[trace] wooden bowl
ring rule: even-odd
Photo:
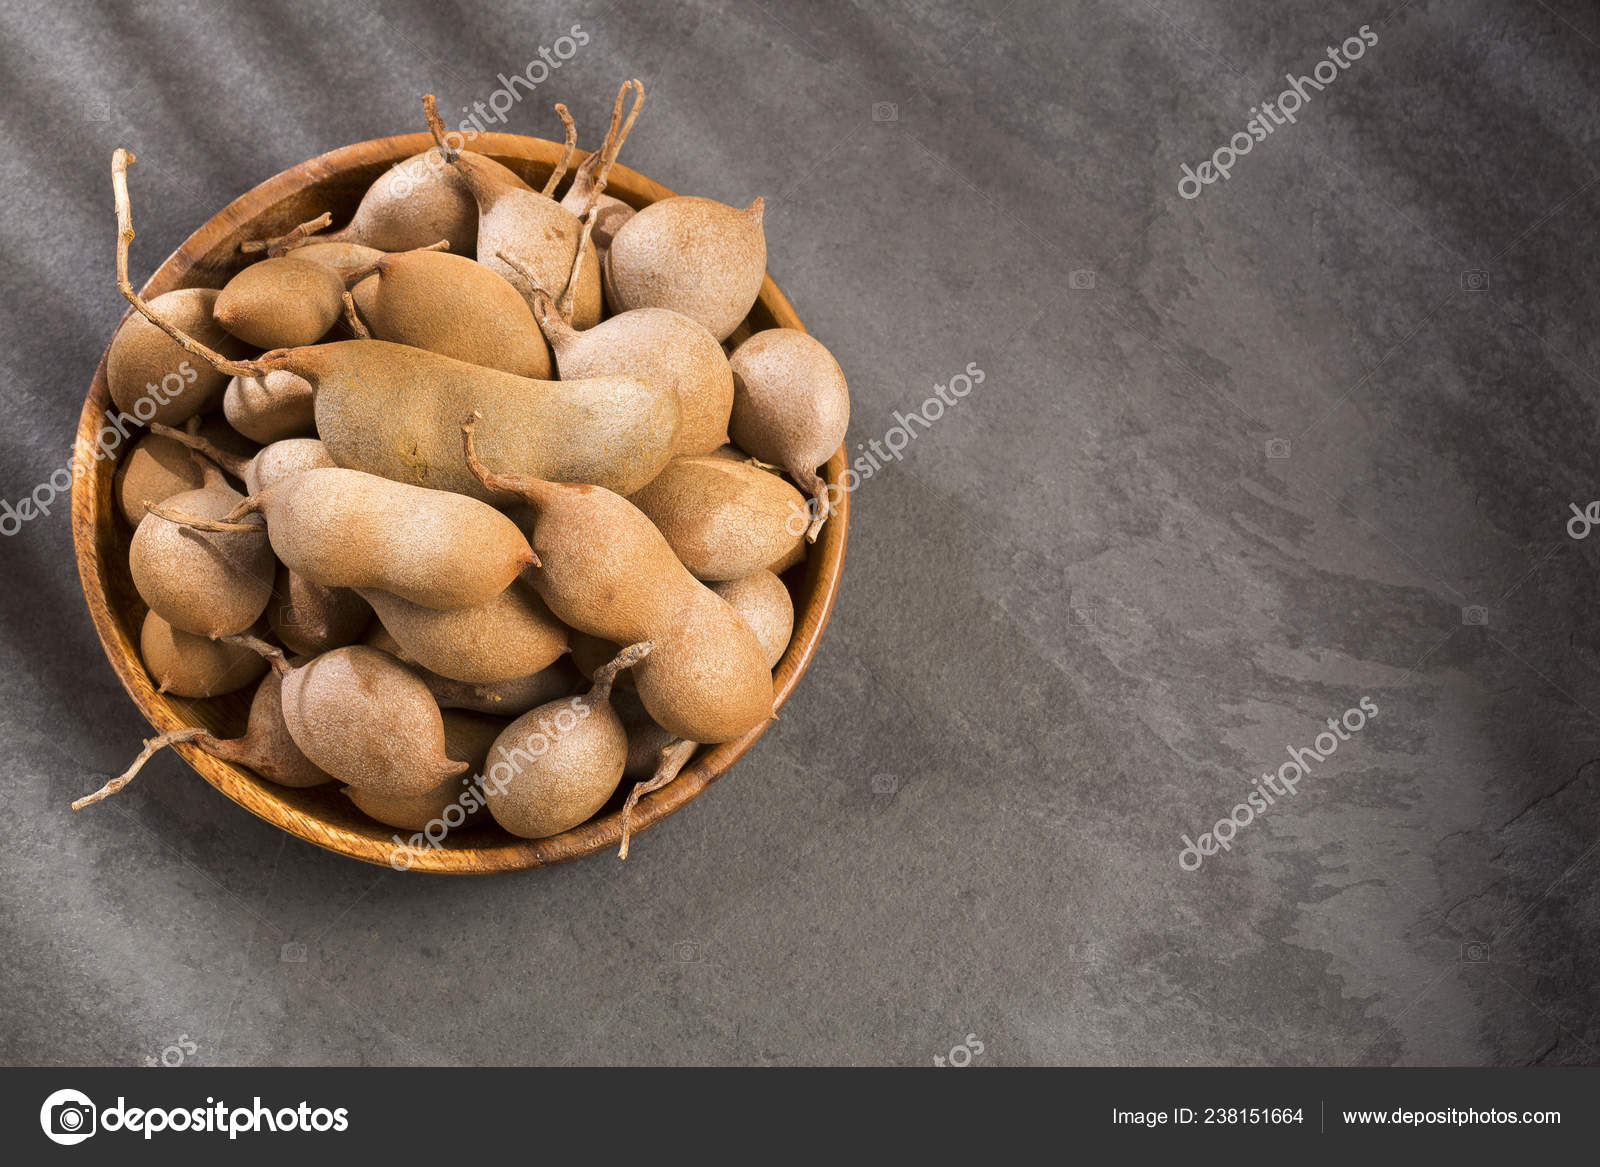
[[[335,785],[303,790],[278,786],[189,744],[174,747],[205,780],[244,808],[304,840],[367,862],[448,874],[481,874],[538,867],[616,848],[620,841],[620,806],[627,782],[597,818],[562,834],[541,840],[517,839],[493,825],[449,831],[438,847],[412,850],[395,843],[411,836],[366,818]],[[78,429],[71,503],[76,557],[88,607],[111,664],[145,717],[160,733],[195,725],[228,737],[242,733],[251,690],[208,701],[177,700],[158,694],[138,655],[139,629],[147,609],[131,583],[127,561],[132,531],[112,501],[117,458],[97,459],[93,454],[110,401],[103,355],[83,407]],[[147,298],[182,287],[220,287],[243,266],[240,242],[277,235],[327,210],[338,224],[347,221],[366,189],[384,170],[432,145],[423,133],[357,143],[302,163],[252,189],[206,223],[163,263],[142,290]],[[778,707],[782,706],[809,665],[827,624],[839,584],[847,538],[850,498],[840,489],[840,503],[802,565],[785,575],[797,610],[794,636],[775,674]],[[634,832],[643,832],[699,795],[753,745],[770,721],[735,741],[703,749],[674,782],[641,800],[633,816]],[[561,151],[556,143],[506,134],[484,134],[470,147],[505,164],[538,189],[549,175]],[[804,326],[769,275],[746,322],[751,329]],[[612,171],[607,192],[639,208],[675,193],[620,165]],[[130,173],[136,228],[139,205],[160,199],[159,172],[140,173],[136,166]],[[826,480],[840,485],[847,463],[843,447],[823,469]],[[107,266],[104,291],[112,294],[114,272]],[[105,230],[110,239],[115,229],[108,202]],[[117,447],[118,458],[135,444],[131,439]]]

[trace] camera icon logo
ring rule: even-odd
[[[1070,272],[1068,276],[1068,283],[1069,289],[1077,291],[1093,291],[1096,286],[1096,271],[1087,269],[1079,269]]]
[[[686,964],[702,963],[704,959],[704,952],[703,947],[698,941],[680,941],[675,944],[673,948],[674,959],[679,963]]]
[[[1265,455],[1270,460],[1288,460],[1291,456],[1291,443],[1289,439],[1283,438],[1273,438],[1267,440],[1265,444]]]
[[[307,959],[307,949],[305,944],[291,941],[282,945],[280,949],[280,963],[305,963]]]
[[[1489,622],[1489,610],[1483,605],[1470,605],[1462,608],[1462,624],[1469,626],[1487,626]]]
[[[875,795],[894,795],[899,789],[899,780],[896,775],[885,773],[873,774],[869,780],[870,791]]]
[[[1463,289],[1468,292],[1483,292],[1489,290],[1490,284],[1490,273],[1481,269],[1473,269],[1462,272],[1461,280]]]
[[[63,1089],[49,1095],[41,1108],[40,1117],[41,1126],[45,1134],[51,1141],[60,1145],[75,1145],[95,1135],[97,1127],[97,1107],[87,1096],[77,1090]]]
[[[1463,963],[1481,964],[1490,962],[1490,947],[1487,942],[1479,941],[1470,941],[1463,944],[1461,959]]]
[[[899,109],[897,103],[883,102],[874,102],[871,108],[871,118],[873,122],[882,123],[892,123],[899,121]]]
[[[110,118],[110,103],[108,99],[102,98],[91,98],[84,101],[83,106],[83,114],[86,120],[93,122],[108,122]]]

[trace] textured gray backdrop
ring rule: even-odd
[[[562,1063],[927,1063],[975,1034],[979,1064],[1593,1063],[1599,1060],[1600,632],[1591,605],[1599,541],[1568,536],[1569,506],[1600,498],[1594,453],[1600,359],[1595,281],[1600,17],[1589,3],[1027,0],[992,5],[204,3],[0,2],[0,65],[8,100],[0,161],[2,497],[14,501],[64,462],[86,384],[117,318],[108,158],[117,144],[135,149],[136,279],[225,202],[285,167],[339,145],[417,127],[420,92],[481,101],[578,22],[591,41],[509,117],[511,130],[554,137],[553,100],[567,101],[590,140],[624,76],[644,78],[650,98],[623,160],[679,189],[740,203],[765,195],[772,272],[851,377],[854,443],[879,438],[970,362],[985,380],[858,492],[844,590],[819,658],[780,722],[727,778],[618,862],[608,858],[487,882],[404,877],[329,855],[266,827],[165,756],[119,799],[74,816],[66,804],[131,758],[146,727],[106,665],[81,601],[64,509],[0,542],[5,591],[0,696],[8,811],[0,821],[0,1061],[15,1063]],[[1180,870],[1177,850],[1364,695],[1381,713],[1195,874]],[[1365,24],[1379,43],[1194,201],[1176,184],[1284,87]]]

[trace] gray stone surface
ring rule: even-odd
[[[867,6],[153,3],[2,3],[0,67],[7,84],[0,210],[1,497],[13,501],[65,462],[85,384],[117,318],[107,160],[116,144],[135,149],[139,274],[230,198],[304,157],[416,125],[420,91],[479,101],[576,22],[592,41],[510,119],[515,130],[552,137],[557,98],[593,133],[621,77],[644,77],[650,98],[625,160],[677,188],[740,203],[766,195],[772,272],[851,377],[854,443],[876,439],[971,362],[985,380],[858,491],[845,587],[823,650],[782,720],[724,782],[640,843],[635,856],[480,882],[404,877],[325,854],[262,825],[166,756],[116,801],[74,816],[67,802],[131,756],[145,727],[105,663],[80,598],[64,511],[0,542],[5,577],[0,695],[9,808],[0,837],[0,1061],[138,1064],[186,1036],[196,1063],[925,1063],[975,1033],[981,1064],[1506,1064],[1598,1062],[1600,635],[1591,608],[1597,540],[1567,536],[1568,505],[1595,499],[1598,17],[1590,4],[1223,2]],[[1268,100],[1365,23],[1380,42],[1195,201],[1178,196],[1179,166],[1199,163]],[[1177,850],[1364,695],[1381,713],[1195,874],[1180,870]]]

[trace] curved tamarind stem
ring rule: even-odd
[[[422,98],[425,118],[431,135],[445,162],[452,165],[458,165],[459,152],[447,146],[445,140],[447,131],[437,109],[436,97],[432,94],[425,94]]]
[[[153,755],[161,749],[175,744],[211,738],[210,732],[197,726],[174,731],[144,740],[141,752],[124,772],[113,778],[95,792],[71,802],[71,808],[75,811],[118,793],[136,776]]]
[[[222,449],[208,439],[193,433],[178,430],[158,422],[152,422],[148,424],[152,432],[178,442],[220,466],[230,474],[242,481],[253,459],[243,457]]]
[[[199,530],[215,533],[265,533],[265,525],[260,523],[249,523],[228,519],[216,520],[194,515],[145,500],[142,504],[148,513],[169,522]]]
[[[635,77],[624,83],[618,91],[606,137],[599,152],[601,157],[582,216],[584,223],[567,284],[558,302],[558,312],[570,322],[575,309],[575,296],[581,273],[585,251],[590,245],[599,210],[599,200],[621,147],[641,110],[646,95],[642,83]],[[636,97],[625,120],[621,117],[623,104],[630,90],[635,91]]]
[[[621,813],[621,825],[622,837],[617,857],[624,860],[628,857],[631,835],[631,816],[640,798],[667,785],[676,779],[697,748],[697,743],[680,739],[663,747],[657,769],[650,779],[636,784],[628,796]]]
[[[558,304],[558,310],[564,319],[570,321],[575,310],[575,294],[583,264],[584,251],[590,246],[592,234],[599,210],[597,200],[592,200],[584,218],[584,225],[576,251],[566,287]]]
[[[483,414],[475,410],[462,424],[464,457],[470,471],[489,490],[518,494],[537,508],[541,499],[548,498],[554,487],[547,481],[523,474],[503,474],[490,471],[478,458],[475,441],[475,429]],[[540,559],[530,548],[531,566],[542,566]]]
[[[371,333],[360,317],[350,291],[346,290],[342,294],[344,309],[344,317],[347,324],[358,339],[371,339]]]
[[[532,306],[539,323],[556,331],[563,331],[576,335],[576,331],[570,328],[570,322],[561,316],[554,299],[523,262],[503,251],[496,251],[497,257],[511,268],[514,275],[526,283],[535,301]]]
[[[823,525],[832,512],[827,497],[827,483],[812,469],[790,470],[802,488],[808,492],[815,506],[816,515],[806,531],[807,542],[814,544]]]
[[[429,130],[441,157],[448,164],[453,166],[481,208],[492,196],[492,187],[481,170],[469,164],[460,151],[449,146],[446,141],[451,132],[447,130],[438,112],[436,100],[433,94],[424,94],[422,101]],[[458,132],[458,139],[465,140]]]
[[[588,695],[596,705],[608,703],[616,675],[622,670],[632,667],[654,650],[654,644],[651,640],[628,645],[613,659],[596,670],[592,679],[592,686]]]
[[[636,77],[627,81],[619,88],[607,134],[601,148],[602,161],[595,174],[594,185],[585,213],[597,203],[599,197],[604,191],[609,175],[619,152],[640,112],[645,99],[645,91],[642,83]],[[625,121],[620,120],[624,99],[629,90],[634,90],[636,98]]]
[[[576,146],[576,130],[575,123],[566,106],[556,102],[555,111],[563,123],[565,130],[565,146],[562,154],[541,192],[547,198],[551,196],[568,169]]]
[[[265,658],[274,672],[281,677],[286,675],[293,670],[283,651],[258,637],[247,633],[242,633],[214,638],[222,643],[227,643],[250,649]]]
[[[604,160],[599,150],[590,153],[574,172],[572,183],[567,192],[567,197],[575,197],[583,201],[581,205],[587,208],[593,189],[594,177],[599,165]]]
[[[133,287],[129,275],[129,247],[135,236],[131,221],[131,206],[127,185],[127,166],[137,159],[131,152],[119,147],[113,154],[112,169],[115,207],[118,227],[117,264],[117,283],[120,292],[143,317],[163,331],[186,351],[227,375],[251,377],[261,375],[266,369],[258,362],[229,360],[158,316]]]
[[[310,236],[328,227],[332,220],[331,212],[325,212],[316,218],[300,224],[281,236],[266,239],[241,242],[239,250],[244,254],[265,252],[268,258],[278,257],[304,244]]]
[[[366,264],[357,267],[339,269],[340,274],[347,288],[352,287],[373,275],[381,275],[385,273],[384,265],[389,256],[385,255]]]
[[[451,249],[449,239],[442,239],[431,244],[403,251],[387,253],[368,263],[353,267],[336,268],[347,287],[352,287],[374,274],[381,275],[386,274],[388,264],[398,256],[418,252],[447,252]]]

